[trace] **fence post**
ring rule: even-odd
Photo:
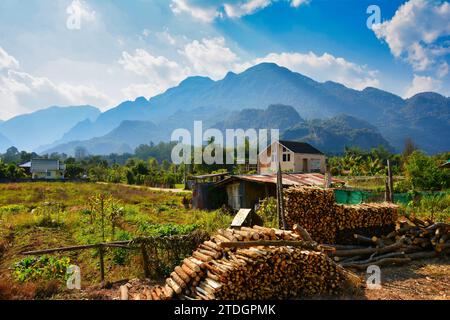
[[[145,278],[150,278],[149,267],[149,259],[148,254],[146,249],[146,245],[144,241],[142,242],[141,243],[141,250],[143,266]]]

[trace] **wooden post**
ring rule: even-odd
[[[146,278],[150,278],[149,267],[149,259],[146,248],[145,242],[142,242],[141,244],[141,248],[142,260],[143,264],[144,274]]]
[[[332,181],[331,173],[328,161],[328,159],[326,159],[325,163],[326,168],[325,177],[325,182],[324,180],[325,186],[323,186],[327,189],[331,187]]]
[[[105,278],[104,261],[104,248],[102,244],[101,244],[98,246],[99,250],[100,268],[101,282],[103,285]]]
[[[394,193],[393,186],[393,181],[392,170],[390,162],[390,160],[387,160],[388,170],[388,175],[389,193],[389,202],[393,203],[392,202],[394,201],[393,197]]]
[[[281,217],[281,225],[284,230],[288,229],[287,228],[287,225],[285,220],[284,211],[284,205],[283,190],[282,173],[281,168],[281,164],[278,160],[277,182],[277,212],[279,215],[279,220]]]
[[[188,190],[187,177],[187,165],[185,160],[184,165],[184,189],[187,190]]]

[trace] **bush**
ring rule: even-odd
[[[170,223],[168,224],[152,224],[147,222],[143,222],[139,227],[139,232],[147,236],[164,236],[183,235],[188,234],[199,228],[199,225],[196,224],[180,225]]]
[[[427,156],[423,153],[419,151],[414,151],[408,158],[405,167],[405,173],[408,180],[414,190],[441,190],[450,187],[450,176],[448,171],[441,169],[433,158]]]
[[[117,248],[116,249],[112,249],[113,251],[112,260],[114,264],[119,265],[125,265],[128,259],[130,251],[130,250],[127,249]],[[118,241],[122,241],[131,240],[132,238],[131,234],[126,231],[122,230],[120,230],[117,234],[117,239]]]
[[[275,198],[271,197],[264,199],[260,207],[257,211],[256,213],[262,218],[264,226],[266,227],[277,228],[279,227],[278,223],[277,208],[277,202]]]
[[[67,257],[59,258],[51,257],[44,255],[38,258],[34,257],[27,257],[18,262],[14,266],[14,275],[15,279],[21,282],[25,282],[31,280],[37,280],[44,279],[48,280],[53,279],[60,279],[65,280],[67,276],[66,271],[70,263],[70,259]]]
[[[405,209],[407,215],[412,215],[420,217],[424,217],[429,218],[434,221],[447,221],[450,217],[450,194],[435,194],[433,195],[426,195],[421,197],[420,200],[415,201],[413,200],[409,202]]]

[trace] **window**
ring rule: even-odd
[[[51,172],[47,171],[49,172],[46,173],[47,177],[51,177]]]
[[[283,152],[286,152],[287,151],[286,147],[283,146],[282,148]]]
[[[290,162],[291,160],[291,154],[287,154],[287,161]]]
[[[287,160],[287,154],[283,154],[283,162],[286,162]]]

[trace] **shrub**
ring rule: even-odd
[[[274,228],[278,228],[277,203],[276,199],[272,197],[271,197],[264,199],[260,207],[257,211],[257,213],[263,220],[263,222],[264,226]]]
[[[450,186],[450,176],[448,172],[441,169],[433,158],[427,156],[423,153],[419,151],[414,151],[409,157],[405,166],[405,174],[413,189],[418,190],[441,190]]]
[[[44,255],[38,258],[34,257],[27,257],[18,262],[14,266],[14,275],[15,279],[21,282],[25,282],[30,280],[51,279],[66,279],[66,271],[70,263],[70,259],[66,257],[60,258],[51,257]]]
[[[143,222],[139,227],[139,232],[147,236],[166,236],[181,235],[188,234],[199,228],[199,225],[195,224],[181,225],[169,223],[170,224],[152,224],[147,222]]]
[[[405,210],[407,215],[411,215],[430,218],[431,220],[442,221],[447,221],[450,217],[450,194],[435,194],[433,195],[427,195],[423,196],[417,201],[412,200],[406,205]]]
[[[12,213],[10,214],[15,214],[28,211],[27,207],[23,206],[25,205],[20,205],[12,204],[14,205],[9,205],[0,207],[0,214],[5,213],[5,214]]]

